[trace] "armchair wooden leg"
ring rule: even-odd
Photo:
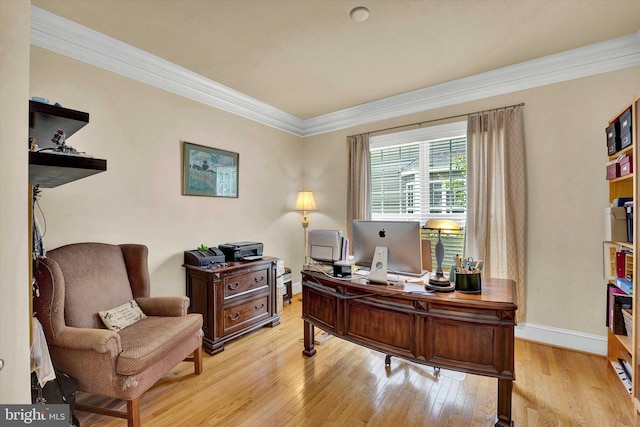
[[[135,398],[135,399],[127,401],[127,423],[128,427],[141,427],[140,416],[139,398]]]
[[[193,356],[194,366],[194,370],[196,375],[200,375],[201,374],[203,370],[202,355],[202,346],[199,346],[194,352]]]
[[[78,403],[75,407],[76,410],[89,412],[123,419],[127,419],[127,427],[141,427],[140,415],[139,398],[126,401],[126,411],[122,410],[103,407],[99,407]],[[121,407],[122,403],[118,405]]]

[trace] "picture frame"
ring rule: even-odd
[[[182,141],[183,150],[182,161],[183,165],[182,184],[182,194],[189,196],[202,196],[238,198],[239,153],[214,148],[188,142]]]

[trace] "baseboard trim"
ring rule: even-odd
[[[515,336],[522,339],[538,342],[554,346],[600,355],[607,355],[607,340],[606,336],[590,334],[531,323],[523,322],[516,327]]]
[[[606,336],[602,336],[536,324],[523,322],[516,326],[515,334],[516,338],[537,342],[563,348],[600,355],[607,355],[607,340]],[[292,284],[292,292],[294,295],[302,293],[302,286],[300,281]]]

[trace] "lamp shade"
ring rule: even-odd
[[[299,211],[313,211],[317,210],[317,208],[313,192],[309,191],[300,191],[297,196],[296,205],[295,209]]]
[[[425,224],[423,228],[431,230],[435,230],[451,234],[459,233],[462,229],[459,223],[453,220],[445,219],[429,219]]]

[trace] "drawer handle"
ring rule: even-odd
[[[259,279],[258,277],[254,278],[254,279],[256,283],[263,281],[265,278],[264,274],[262,277],[261,275]]]
[[[237,282],[233,284],[228,284],[228,288],[231,290],[233,290],[237,289],[240,283],[241,282]]]
[[[265,306],[265,304],[263,303],[259,306],[254,306],[255,310],[260,310],[264,308]]]
[[[240,316],[240,312],[237,312],[234,316],[230,315],[228,316],[229,320],[237,320]]]

